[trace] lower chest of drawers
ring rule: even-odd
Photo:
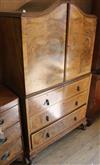
[[[84,78],[73,82],[72,83],[67,85],[67,84],[62,87],[53,90],[46,93],[42,93],[41,95],[34,96],[30,98],[26,99],[27,114],[28,128],[29,139],[30,153],[33,153],[44,148],[64,135],[80,125],[86,120],[86,113],[88,100],[89,90],[90,86],[91,76],[88,76]]]
[[[30,131],[31,133],[35,132],[48,125],[60,119],[65,116],[74,111],[80,107],[87,104],[87,98],[88,92],[86,92],[88,91],[84,92],[67,100],[65,100],[54,105],[50,107],[45,111],[42,111],[44,112],[37,114],[39,115],[33,115],[31,118],[30,116],[29,125]]]
[[[22,139],[21,124],[20,120],[19,103],[18,98],[8,89],[6,87],[0,86],[0,120],[0,165],[7,165],[11,163],[15,160],[21,156],[22,156],[23,152],[22,147]]]

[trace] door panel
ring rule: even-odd
[[[90,72],[91,71],[91,67],[93,51],[95,35],[96,27],[96,17],[94,16],[90,16],[85,14],[76,7],[73,5],[71,5],[70,14],[69,24],[68,41],[67,53],[66,70],[66,80],[72,79],[81,75],[83,75]]]
[[[65,47],[66,27],[66,21],[67,5],[65,2],[51,11],[38,17],[22,17],[22,30],[23,48],[24,64],[25,72],[25,76],[26,94],[28,94],[51,87],[63,82],[64,76],[64,65]]]

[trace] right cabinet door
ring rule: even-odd
[[[92,59],[93,53],[94,44],[96,28],[96,17],[91,15],[87,15],[83,13],[80,9],[73,5],[71,5],[70,10],[69,22],[68,35],[68,39],[66,55],[66,74],[65,79],[68,80],[72,79],[79,76],[83,75],[90,72],[91,70]]]

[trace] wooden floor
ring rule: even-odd
[[[77,129],[72,132],[64,137],[62,139],[50,146],[39,154],[37,156],[33,161],[33,164],[36,165],[100,165],[100,118],[91,126],[86,128],[88,129],[84,131]]]

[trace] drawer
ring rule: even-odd
[[[32,115],[34,116],[30,117],[30,132],[32,133],[42,128],[55,121],[59,119],[65,115],[69,114],[70,113],[74,110],[82,106],[83,105],[87,104],[88,92],[89,91],[85,92],[71,98],[72,99],[64,100],[64,102],[61,102],[54,105],[48,108],[48,110],[44,112],[37,115]]]
[[[21,138],[17,139],[16,140],[16,141],[13,146],[12,144],[11,147],[9,149],[5,149],[5,150],[0,156],[0,164],[3,165],[7,165],[11,163],[11,160],[12,162],[15,158],[16,160],[16,157],[20,155],[21,153],[22,155],[22,147]]]
[[[37,148],[41,148],[42,145],[46,145],[44,144],[47,143],[49,144],[50,141],[53,141],[51,140],[57,137],[55,136],[60,136],[58,135],[64,132],[64,131],[66,132],[72,128],[70,127],[74,127],[75,129],[75,123],[77,128],[77,123],[84,119],[86,114],[86,106],[84,106],[79,109],[68,115],[62,119],[57,122],[56,122],[34,134],[31,135],[32,141],[32,149],[36,150],[34,149]]]
[[[85,78],[68,85],[65,85],[65,86],[58,89],[56,89],[50,92],[48,92],[44,94],[36,96],[26,99],[28,114],[30,116],[38,113],[42,111],[43,111],[43,109],[47,110],[48,108],[49,107],[65,99],[67,99],[80,93],[88,89],[89,89],[90,83],[90,77],[92,76],[89,76]]]
[[[4,130],[10,127],[14,124],[19,121],[19,111],[18,106],[16,106],[12,108],[7,111],[4,112],[0,114],[0,128],[1,126],[3,131]]]
[[[2,155],[5,150],[10,148],[10,147],[16,143],[16,138],[17,140],[20,136],[21,138],[21,130],[20,123],[17,123],[17,124],[8,129],[1,133],[3,134],[0,134],[0,155]]]

